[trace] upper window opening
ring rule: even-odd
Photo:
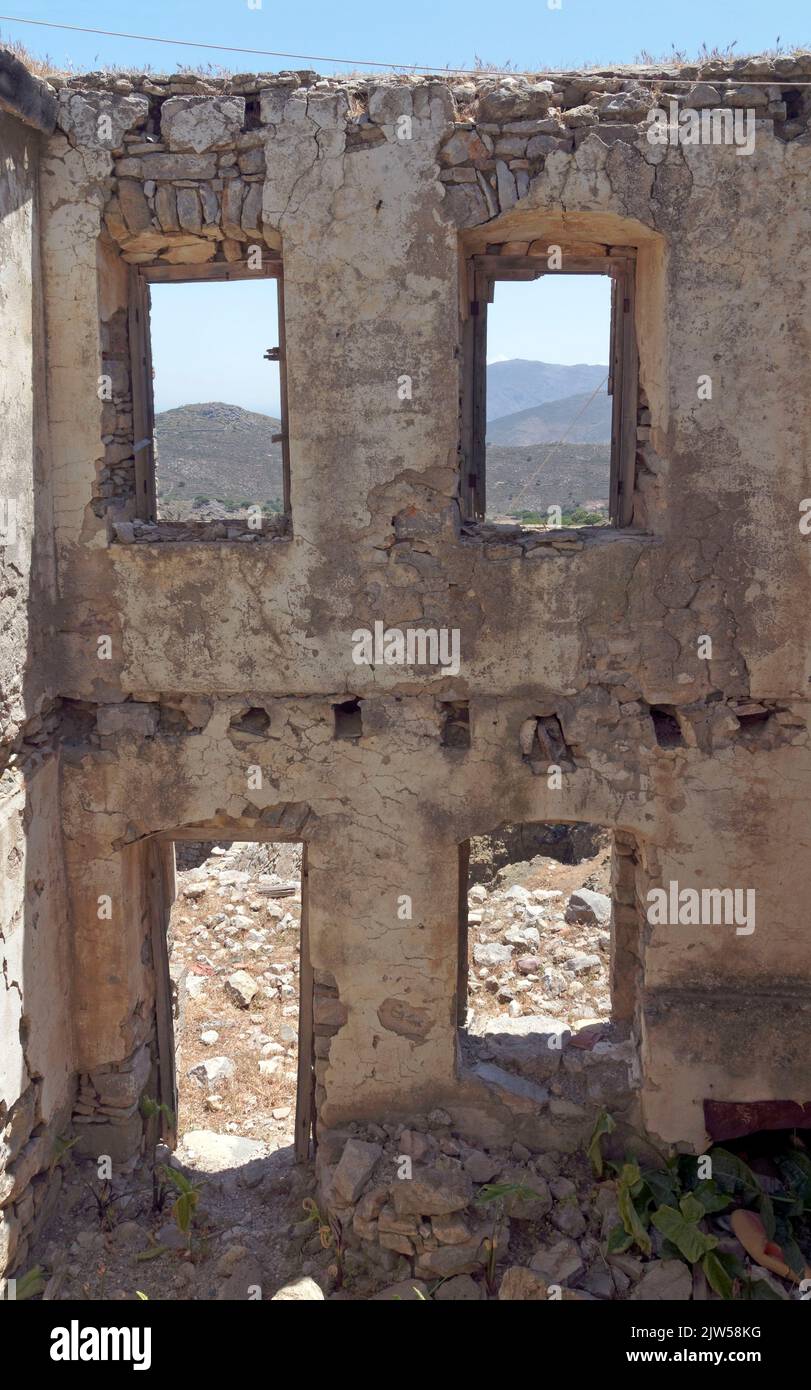
[[[222,270],[206,266],[194,277],[185,266],[180,279],[163,267],[134,272],[131,317],[137,504],[137,516],[146,521],[194,523],[239,523],[259,533],[276,528],[289,511],[289,469],[287,440],[281,266],[276,260],[260,271],[229,265]]]
[[[532,254],[516,254],[512,243],[473,257],[469,264],[470,306],[466,324],[461,486],[463,512],[468,518],[546,526],[625,525],[631,520],[638,404],[638,369],[633,317],[635,256],[631,249],[590,246],[583,252],[532,243]]]

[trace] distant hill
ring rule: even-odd
[[[510,415],[551,401],[594,390],[608,374],[608,366],[586,364],[564,365],[521,359],[512,359],[507,361],[491,363],[487,368],[487,412],[488,424],[503,416]]]
[[[165,516],[169,511],[205,516],[222,513],[213,504],[218,501],[264,504],[282,499],[282,445],[271,443],[271,436],[281,430],[278,419],[218,401],[180,407],[155,415],[159,512]],[[196,502],[200,498],[208,499],[207,503]]]
[[[610,444],[560,444],[556,447],[549,443],[524,447],[488,446],[486,454],[487,474],[487,518],[507,517],[515,512],[538,512],[544,514],[550,505],[559,505],[564,512],[578,507],[589,511],[607,513],[610,453]]]
[[[611,440],[611,401],[604,389],[590,400],[593,390],[569,396],[500,417],[487,425],[487,443],[515,446],[530,445],[564,438],[571,443],[605,443]]]
[[[282,505],[282,446],[271,443],[271,436],[281,428],[278,419],[219,401],[178,407],[156,415],[158,509],[160,517],[228,517],[251,503]],[[488,516],[507,515],[517,505],[520,510],[535,511],[556,503],[563,508],[607,503],[609,443],[568,441],[555,447],[539,478],[520,496],[522,485],[544,464],[551,443],[504,444],[490,438],[487,449]],[[556,412],[569,423],[581,397],[569,398],[517,413],[498,423],[510,441],[518,433],[538,434],[539,430],[555,431]]]

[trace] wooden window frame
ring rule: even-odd
[[[493,301],[497,281],[535,280],[543,276],[595,274],[610,275],[612,282],[610,348],[608,391],[612,398],[611,456],[609,490],[609,519],[614,526],[625,527],[632,521],[636,455],[639,384],[638,353],[635,328],[636,248],[606,246],[603,254],[593,254],[593,243],[588,253],[578,254],[576,246],[562,253],[561,269],[550,269],[546,256],[498,254],[497,246],[468,259],[467,270],[468,310],[463,323],[463,364],[460,454],[460,504],[464,520],[483,520],[486,512],[486,405],[487,305]]]
[[[290,515],[290,471],[283,273],[281,257],[264,250],[261,268],[254,268],[245,260],[199,265],[155,265],[130,267],[128,316],[133,416],[133,439],[135,466],[136,518],[154,523],[157,519],[154,413],[150,315],[150,284],[155,283],[203,283],[238,280],[275,279],[277,283],[278,327],[278,346],[269,350],[273,355],[270,360],[279,362],[281,432],[272,436],[272,442],[282,445],[283,514]]]

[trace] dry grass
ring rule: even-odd
[[[723,46],[701,44],[695,53],[672,44],[670,50],[663,54],[655,54],[643,48],[631,61],[627,58],[568,64],[562,70],[546,64],[523,66],[511,60],[493,62],[475,54],[472,69],[447,64],[424,65],[423,75],[427,78],[433,75],[451,78],[469,75],[505,74],[525,76],[560,70],[583,73],[626,68],[630,66],[674,67],[704,65],[713,62],[728,63],[739,59],[788,57],[809,51],[811,45],[784,44],[778,34],[773,47],[757,53],[737,51],[736,39]],[[201,64],[177,63],[173,72],[158,71],[150,64],[137,65],[103,64],[102,71],[121,76],[149,76],[158,81],[186,77],[223,80],[246,75],[245,70],[209,61]],[[46,79],[51,76],[71,77],[93,69],[77,67],[74,63],[58,64],[47,54],[36,56],[20,41],[4,37],[0,29],[0,46],[7,48],[35,75]],[[368,81],[380,76],[404,76],[408,65],[377,73],[370,69],[354,70],[348,64],[331,75],[343,77],[347,80]],[[307,59],[291,60],[286,70],[304,70]]]
[[[0,30],[0,46],[10,51],[17,60],[24,64],[33,75],[46,79],[51,76],[60,75],[65,76],[69,75],[69,69],[63,66],[58,66],[47,54],[37,58],[22,42],[5,37]]]

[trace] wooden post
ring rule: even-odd
[[[174,1027],[171,998],[168,943],[168,929],[170,912],[175,893],[174,880],[174,848],[172,844],[150,841],[146,848],[147,886],[155,983],[155,1009],[158,1056],[158,1101],[168,1107],[172,1117],[171,1121],[164,1118],[158,1124],[168,1146],[173,1149],[177,1143],[177,1114],[178,1106]]]
[[[154,521],[157,514],[154,437],[154,418],[150,324],[150,294],[148,280],[133,266],[130,272],[128,321],[132,386],[133,418],[133,437],[136,489],[136,514],[141,520]]]
[[[468,1002],[468,937],[468,881],[470,846],[468,839],[458,846],[458,949],[456,1003],[457,1026],[461,1028],[466,1025]]]
[[[300,957],[299,977],[300,983],[297,1090],[294,1138],[295,1162],[305,1162],[310,1156],[310,1135],[315,1133],[315,1094],[313,992],[314,979],[309,946],[307,845],[302,846]]]

